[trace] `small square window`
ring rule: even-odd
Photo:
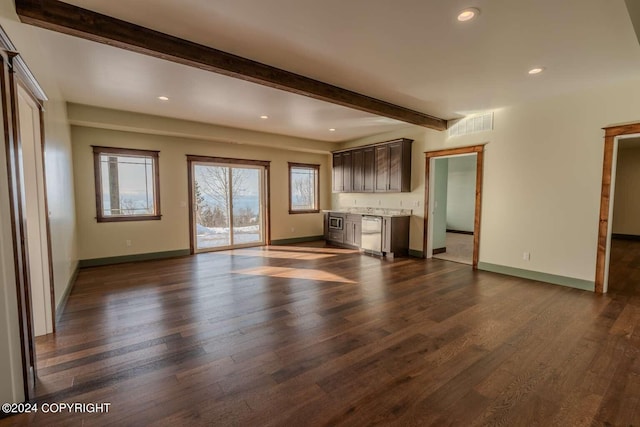
[[[146,220],[157,220],[161,219],[159,195],[158,151],[125,149],[93,146],[96,196],[97,222],[108,222]]]
[[[319,212],[319,165],[294,163],[289,163],[289,214],[300,213],[315,213]]]

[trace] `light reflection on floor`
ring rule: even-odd
[[[264,247],[264,249],[269,251],[274,250],[281,250],[293,252],[299,252],[339,254],[351,254],[360,252],[358,249],[347,249],[331,247],[322,247],[300,246],[271,246],[269,247]]]
[[[336,254],[311,252],[313,253],[306,252],[294,252],[269,249],[237,249],[230,252],[233,255],[251,256],[267,258],[295,259],[304,260],[314,260],[332,257],[336,256]]]
[[[264,266],[266,267],[258,267],[235,271],[232,273],[239,274],[275,277],[298,279],[304,279],[320,281],[324,281],[346,283],[356,283],[356,282],[332,273],[326,271],[314,269],[289,268]]]

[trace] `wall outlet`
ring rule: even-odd
[[[292,233],[295,232],[295,228],[293,227],[291,227],[291,231]]]
[[[380,207],[381,204],[381,200],[379,199],[378,198],[377,202]]]
[[[131,247],[132,245],[132,241],[130,240],[126,240],[125,243],[127,247]]]
[[[420,206],[420,202],[421,201],[417,200],[414,202],[414,206],[416,207],[419,207]]]
[[[354,207],[357,203],[357,201],[355,198],[353,201],[353,202]]]
[[[530,253],[528,252],[524,252],[522,258],[522,259],[526,261],[530,261]]]

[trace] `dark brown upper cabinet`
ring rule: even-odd
[[[333,154],[333,192],[351,192],[353,186],[352,163],[352,152],[339,152]]]
[[[357,192],[361,193],[374,192],[411,192],[411,146],[412,140],[405,138],[333,153],[333,192]]]
[[[353,178],[352,192],[373,192],[375,185],[375,151],[373,147],[368,147],[363,149],[357,149],[352,151],[352,173]]]

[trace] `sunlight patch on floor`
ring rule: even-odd
[[[232,251],[232,255],[253,256],[257,257],[270,258],[292,259],[307,260],[315,260],[337,256],[335,254],[331,254],[315,252],[311,253],[307,252],[297,252],[283,251],[271,249],[238,249]]]
[[[357,249],[346,249],[330,247],[322,247],[300,246],[281,246],[279,245],[277,246],[266,247],[265,250],[280,250],[290,252],[304,252],[313,253],[336,254],[350,254],[357,253],[360,251]]]
[[[239,274],[275,277],[298,279],[346,283],[356,283],[356,282],[326,271],[314,269],[286,268],[284,267],[270,267],[259,267],[235,271],[232,273]]]

